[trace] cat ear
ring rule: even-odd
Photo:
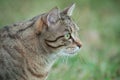
[[[35,24],[36,28],[36,33],[38,34],[42,31],[43,27],[43,24],[46,24],[48,27],[56,23],[59,18],[60,17],[58,8],[56,7],[54,8],[48,12],[49,13],[45,16],[43,16],[39,18],[38,19]]]
[[[71,16],[75,7],[75,3],[71,5],[63,10],[61,13],[65,14],[69,16]]]
[[[60,17],[58,8],[56,7],[54,8],[50,11],[49,12],[47,16],[47,22],[46,22],[48,26],[52,25],[57,22],[57,21],[59,18]]]

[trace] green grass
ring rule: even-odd
[[[82,47],[80,52],[76,56],[72,57],[64,57],[59,59],[54,65],[47,80],[120,80],[120,1],[118,0],[58,0],[51,0],[53,1],[47,0],[0,0],[0,26],[8,25],[17,22],[31,18],[35,16],[44,12],[48,12],[53,7],[57,6],[62,9],[67,6],[74,2],[76,3],[76,7],[72,17],[76,23],[77,23],[80,28],[80,33],[79,33],[81,40],[83,43],[83,47]]]

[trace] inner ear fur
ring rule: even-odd
[[[45,25],[50,28],[52,28],[52,25],[57,22],[57,21],[59,18],[60,17],[58,8],[56,7],[55,7],[52,9],[47,13],[39,18],[38,19],[35,24],[35,26],[36,34],[40,34],[43,29],[44,25]]]
[[[46,18],[46,23],[48,26],[48,27],[54,24],[55,23],[56,23],[60,16],[59,13],[59,9],[56,7],[55,7],[49,11]]]

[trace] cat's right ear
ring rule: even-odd
[[[56,7],[54,8],[48,12],[46,19],[46,23],[48,27],[56,23],[60,16],[59,13],[59,9]]]
[[[60,13],[65,14],[67,14],[65,15],[71,16],[75,7],[75,3],[73,3],[73,4],[66,8]]]

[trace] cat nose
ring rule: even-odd
[[[72,39],[75,44],[80,48],[82,47],[82,41],[81,43],[80,39],[76,38],[73,37]]]
[[[81,41],[77,41],[75,42],[80,49],[82,46],[82,42]]]

